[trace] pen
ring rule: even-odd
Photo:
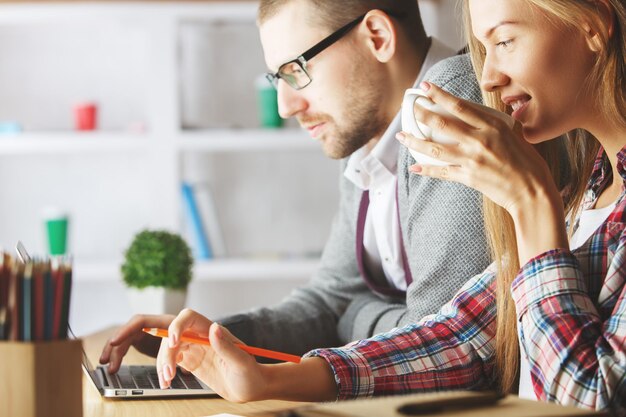
[[[398,412],[405,415],[415,415],[436,413],[455,408],[470,408],[490,405],[495,403],[504,397],[503,393],[493,392],[486,392],[482,393],[477,393],[471,396],[461,396],[457,398],[439,398],[427,401],[408,403],[397,408]]]
[[[296,363],[300,363],[301,357],[294,355],[284,353],[245,345],[239,343],[235,343],[236,346],[242,350],[255,356],[259,356],[278,360]],[[181,341],[206,345],[211,345],[208,339],[199,337],[195,335],[183,334],[181,337]],[[143,328],[142,330],[146,333],[157,337],[166,338],[168,337],[168,331],[164,329],[154,328]]]

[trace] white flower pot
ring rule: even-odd
[[[160,287],[148,287],[140,289],[129,287],[128,291],[131,308],[135,314],[172,314],[177,315],[185,306],[186,297],[187,293],[186,289],[178,290]]]

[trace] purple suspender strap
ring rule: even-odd
[[[364,250],[363,241],[365,222],[369,205],[369,191],[364,191],[361,199],[357,221],[356,240],[356,249],[358,268],[368,287],[374,291],[387,296],[401,297],[405,297],[405,291],[390,287],[389,285],[385,286],[378,285],[372,278],[364,262]],[[398,218],[398,225],[400,229],[400,245],[403,265],[407,287],[412,283],[412,277],[407,258],[402,235],[402,230],[400,222],[400,217],[398,201],[397,186],[396,184],[396,203]]]

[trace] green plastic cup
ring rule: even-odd
[[[48,247],[50,255],[64,255],[67,250],[67,240],[69,220],[67,214],[59,212],[53,212],[49,211],[45,216],[45,223],[48,243]]]
[[[263,75],[258,78],[255,83],[256,89],[258,114],[260,125],[267,128],[277,128],[282,127],[284,120],[279,116],[278,108],[277,91]]]

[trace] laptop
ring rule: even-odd
[[[177,367],[176,377],[172,380],[170,389],[160,389],[156,367],[152,365],[122,365],[116,374],[109,374],[107,366],[99,365],[94,369],[83,349],[82,369],[103,397],[110,398],[181,397],[212,396],[218,395],[204,383],[191,374],[185,374]],[[69,334],[75,339],[73,332],[69,328]]]

